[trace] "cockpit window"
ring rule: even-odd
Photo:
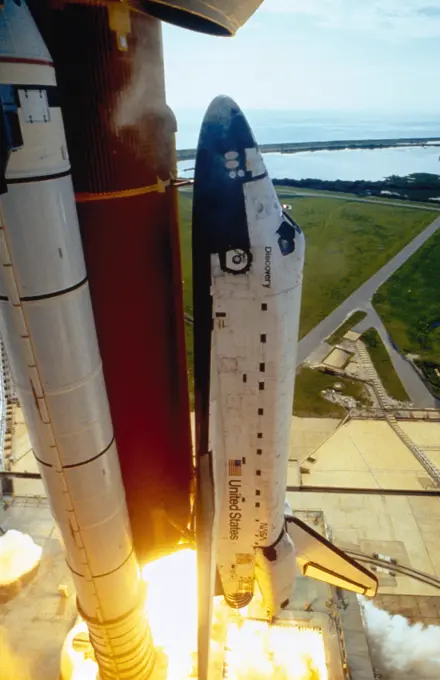
[[[295,229],[293,223],[284,215],[283,220],[277,232],[279,236],[278,243],[282,255],[288,255],[294,252],[295,248]]]

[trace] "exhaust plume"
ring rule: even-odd
[[[377,608],[372,602],[364,601],[363,608],[366,622],[368,641],[373,666],[383,680],[438,680],[440,676],[440,627],[432,625],[426,626],[422,623],[411,624],[406,618],[400,615],[392,615],[385,611]]]

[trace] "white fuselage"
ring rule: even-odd
[[[277,231],[285,218],[271,181],[267,176],[243,184],[248,229],[251,247],[252,264],[246,273],[229,273],[222,270],[218,255],[211,256],[213,312],[212,369],[214,373],[211,390],[211,441],[216,463],[217,562],[225,596],[237,601],[253,592],[255,571],[258,549],[273,546],[284,530],[284,508],[299,322],[304,251],[304,240],[301,231],[297,230],[294,252],[286,255],[281,252]]]

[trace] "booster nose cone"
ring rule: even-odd
[[[52,60],[47,48],[32,17],[30,10],[24,3],[10,1],[10,2],[0,2],[0,54],[3,62],[7,57],[11,60],[16,59],[15,63],[28,64],[34,62],[51,64]],[[7,80],[3,80],[2,83],[7,83]]]

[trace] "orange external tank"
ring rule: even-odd
[[[182,284],[175,175],[175,118],[166,104],[160,22],[118,2],[84,1],[46,3],[30,3],[54,59],[60,91],[77,205],[96,326],[136,551],[141,560],[173,549],[187,529],[190,516],[190,494],[192,478],[191,439],[183,315]]]

